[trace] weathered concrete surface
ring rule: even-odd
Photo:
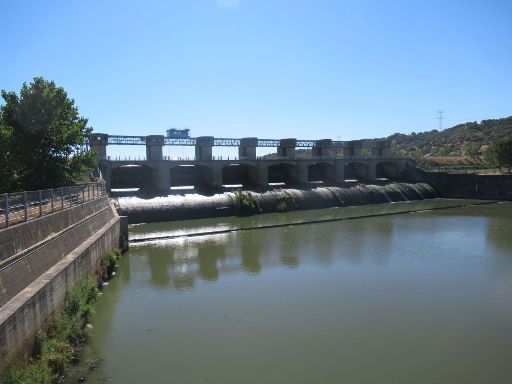
[[[48,241],[40,241],[38,246],[33,247],[29,255],[21,255],[25,258],[3,271],[10,271],[15,277],[9,278],[7,273],[1,277],[1,293],[3,300],[23,285],[27,285],[0,307],[0,371],[16,355],[29,352],[36,332],[41,329],[45,329],[51,319],[63,304],[66,291],[80,279],[92,274],[97,270],[102,255],[113,248],[122,246],[120,239],[121,221],[115,210],[111,207],[107,197],[98,203],[99,211],[74,223],[71,228],[65,229]],[[63,215],[52,219],[55,224],[65,222],[70,216],[68,212],[62,211],[52,215]],[[23,280],[21,286],[17,279]],[[33,233],[42,233],[36,229]],[[34,237],[39,239],[39,235]]]
[[[109,205],[108,198],[104,197],[96,200],[89,201],[71,208],[38,218],[26,223],[8,228],[0,231],[0,262],[39,243],[48,238],[53,234],[58,233],[82,220],[103,209]]]
[[[173,172],[178,168],[185,168],[188,173],[193,173],[194,169],[200,170],[201,176],[200,184],[214,189],[222,187],[225,170],[235,165],[248,170],[252,184],[266,190],[271,179],[272,169],[281,168],[286,175],[282,181],[288,184],[303,184],[309,181],[313,169],[318,166],[334,168],[332,179],[339,184],[345,182],[345,177],[368,181],[375,181],[378,176],[378,169],[387,170],[389,165],[393,165],[393,173],[379,176],[395,180],[409,180],[408,169],[412,167],[413,162],[409,159],[352,157],[344,159],[329,159],[323,155],[329,151],[328,146],[314,148],[322,156],[314,159],[291,159],[295,147],[286,147],[289,143],[284,140],[281,148],[289,159],[255,159],[252,153],[246,152],[242,160],[212,160],[210,152],[212,137],[201,138],[201,146],[197,147],[199,152],[195,157],[202,160],[164,160],[160,161],[148,160],[139,161],[135,160],[116,161],[102,160],[100,166],[109,190],[113,188],[113,174],[122,179],[135,178],[139,181],[131,180],[133,184],[120,188],[141,188],[150,186],[166,194],[172,186],[180,185],[180,181]],[[123,170],[131,172],[131,176],[123,174]],[[145,178],[146,186],[141,183],[141,178]]]
[[[258,209],[250,213],[269,213],[283,211],[317,209],[344,206],[384,203],[393,201],[418,200],[438,197],[436,193],[428,184],[391,183],[387,185],[370,185],[319,187],[308,189],[295,189],[289,188],[258,193],[249,191],[244,193],[257,203]],[[129,223],[157,222],[215,217],[224,217],[241,214],[236,194],[229,192],[208,196],[196,194],[174,195],[149,199],[143,199],[135,197],[122,197],[117,199],[118,212],[123,215],[128,216]]]
[[[477,199],[496,200],[512,200],[512,175],[488,175],[466,174],[454,174],[443,172],[428,172],[419,170],[417,174],[417,180],[429,183],[437,190],[442,197],[451,198]]]
[[[51,268],[61,259],[70,253],[79,245],[92,236],[104,226],[108,222],[115,217],[109,205],[102,210],[82,220],[68,228],[35,245],[27,250],[21,252],[3,261],[0,265],[0,307],[24,289],[42,274]]]

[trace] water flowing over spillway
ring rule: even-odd
[[[385,185],[358,185],[350,187],[319,187],[307,189],[282,188],[260,193],[250,191],[238,192],[229,192],[207,196],[193,193],[178,195],[172,195],[147,199],[136,197],[121,197],[116,200],[116,205],[120,214],[128,216],[130,223],[156,222],[191,219],[289,211],[384,203],[427,199],[439,197],[436,192],[430,185],[423,183],[412,184],[408,183],[393,183]]]

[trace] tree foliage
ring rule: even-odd
[[[396,133],[386,138],[390,144],[391,148],[394,153],[399,153],[413,157],[421,157],[429,153],[439,156],[457,156],[466,155],[471,157],[475,157],[465,151],[468,150],[472,153],[478,152],[475,145],[490,145],[500,139],[512,134],[512,116],[506,118],[485,120],[479,122],[467,122],[441,131],[435,130],[424,132],[413,132],[411,135]]]
[[[480,144],[473,142],[471,142],[463,146],[462,150],[465,155],[473,158],[477,157],[480,153]]]
[[[498,140],[492,145],[488,148],[487,152],[487,156],[501,168],[503,167],[507,169],[510,174],[512,170],[512,136],[510,136],[505,138]]]
[[[12,129],[8,126],[4,124],[0,118],[0,192],[4,190],[6,191],[13,190],[16,185],[16,175],[12,152]]]
[[[84,148],[85,139],[92,129],[87,126],[87,119],[79,115],[78,110],[63,88],[57,86],[53,81],[49,81],[37,76],[30,84],[24,83],[19,94],[2,90],[2,94],[5,104],[0,107],[0,133],[2,154],[0,158],[0,190],[29,189],[41,189],[72,184],[78,180],[94,166],[95,159],[93,153]]]

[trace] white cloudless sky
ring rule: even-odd
[[[168,127],[190,128],[192,136],[283,138],[294,137],[305,139],[333,138],[343,140],[386,136],[393,133],[431,130],[438,127],[437,110],[445,110],[445,127],[463,122],[512,116],[512,1],[441,1],[269,0],[232,0],[14,1],[0,0],[0,13],[3,35],[0,57],[0,88],[18,92],[23,82],[30,82],[34,76],[42,76],[65,88],[96,132],[130,135],[163,134]],[[144,148],[109,148],[109,154],[143,156]],[[166,154],[191,155],[190,149],[166,148]]]

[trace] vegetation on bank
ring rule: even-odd
[[[298,207],[296,202],[291,195],[290,195],[284,190],[283,189],[283,194],[277,197],[276,211],[281,212],[286,212],[290,210],[294,210]]]
[[[33,190],[64,186],[80,181],[90,173],[96,162],[94,154],[85,147],[85,141],[92,128],[87,126],[88,120],[80,115],[73,99],[69,98],[65,90],[52,82],[36,76],[30,84],[24,83],[19,94],[2,90],[1,93],[4,103],[0,108],[0,193],[21,190]]]
[[[97,273],[100,278],[104,281],[110,279],[117,266],[121,255],[121,250],[115,249],[103,255],[100,261],[100,267]]]
[[[233,195],[233,201],[235,206],[237,210],[237,214],[240,216],[244,216],[253,214],[261,212],[261,209],[257,200],[248,191],[236,190]]]
[[[507,169],[508,173],[511,173],[512,169],[512,135],[505,138],[498,140],[492,145],[488,149],[488,156],[491,160],[493,162],[498,165],[500,169],[503,167]]]
[[[96,277],[90,277],[79,281],[67,292],[63,308],[51,324],[46,332],[40,330],[36,335],[32,357],[27,361],[17,360],[5,369],[0,378],[0,384],[53,384],[61,381],[68,367],[78,361],[81,349],[87,338],[87,325],[96,300],[101,282],[108,279],[112,276],[120,257],[120,251],[116,249],[105,254],[101,259]]]

